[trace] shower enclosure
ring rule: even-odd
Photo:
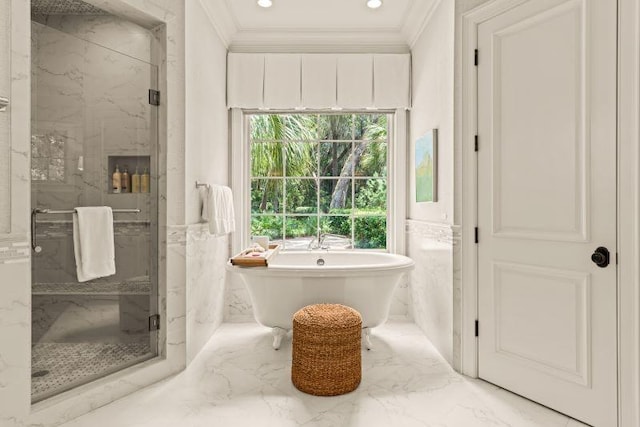
[[[158,69],[152,62],[152,35],[146,30],[79,0],[32,0],[32,110],[31,133],[32,284],[32,401],[36,402],[148,359],[157,356],[157,316],[158,192],[157,107],[154,99]],[[109,206],[113,209],[116,275],[81,283],[77,281],[73,242],[72,214],[80,206]],[[140,177],[141,186],[116,193],[113,188],[112,175],[116,167],[123,174],[126,169],[131,183],[134,173]]]

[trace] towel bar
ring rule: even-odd
[[[36,218],[37,214],[71,214],[76,212],[75,209],[61,210],[46,209],[34,208],[31,214],[31,244],[32,248],[36,253],[40,253],[43,249],[37,245],[36,234]],[[139,209],[112,209],[112,213],[133,213],[137,214],[142,211]]]
[[[210,185],[206,183],[203,183],[196,181],[196,188],[205,187],[205,188],[209,188]]]
[[[76,212],[75,209],[65,210],[42,209],[37,208],[33,210],[37,214],[71,214]],[[112,213],[139,213],[142,211],[139,209],[112,209]]]

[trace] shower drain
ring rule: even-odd
[[[33,373],[31,374],[32,378],[42,377],[49,374],[49,371],[47,370],[40,370]]]

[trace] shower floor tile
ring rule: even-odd
[[[52,395],[139,362],[151,356],[151,349],[147,343],[36,343],[32,348],[32,374],[31,391],[33,401],[41,400]]]

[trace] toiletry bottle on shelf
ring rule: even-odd
[[[121,192],[123,193],[127,193],[131,191],[130,180],[130,176],[128,171],[128,167],[129,166],[125,165],[124,170],[121,176]]]
[[[131,192],[134,193],[139,193],[140,191],[141,178],[139,173],[138,172],[138,168],[136,167],[134,174],[131,175]]]
[[[141,176],[141,187],[140,192],[145,193],[149,193],[150,191],[150,176],[148,168],[145,168],[143,173]]]
[[[115,169],[112,175],[112,189],[114,194],[117,194],[121,192],[121,173],[120,173],[118,165],[116,163]]]

